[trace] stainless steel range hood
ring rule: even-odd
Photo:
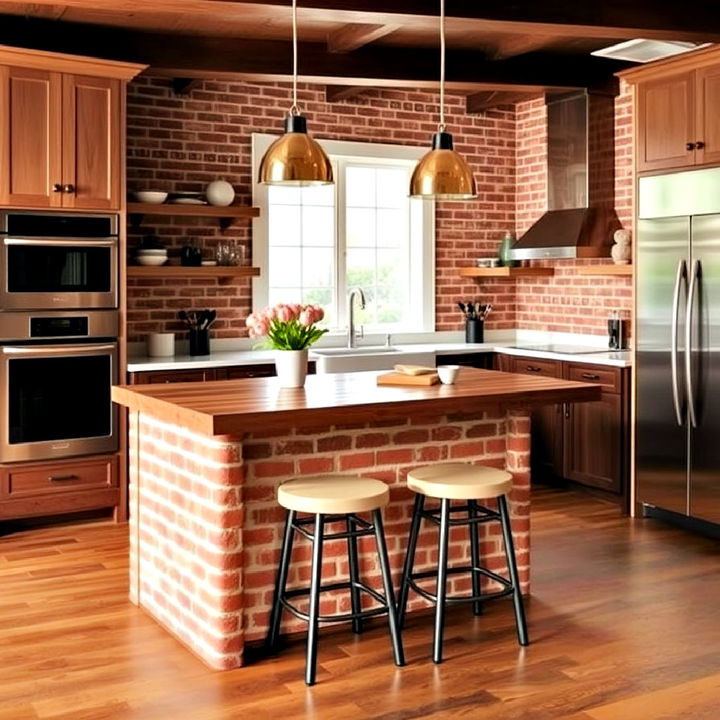
[[[613,207],[614,201],[614,99],[608,96],[589,94],[583,92],[547,101],[547,159],[548,209],[512,247],[509,257],[514,260],[551,258],[609,257],[613,232],[621,226]]]

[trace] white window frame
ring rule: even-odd
[[[270,145],[279,136],[270,134],[252,133],[253,205],[260,208],[260,216],[253,219],[252,238],[252,251],[253,265],[260,269],[260,276],[253,278],[253,310],[260,310],[268,304],[268,186],[257,182],[259,163]],[[413,260],[414,267],[421,267],[419,277],[411,277],[410,302],[422,306],[421,319],[417,326],[409,329],[410,333],[435,331],[435,205],[434,201],[418,200],[417,207],[423,223],[422,246]],[[344,181],[344,172],[338,172],[347,164],[362,165],[364,159],[372,168],[384,164],[397,165],[397,161],[416,162],[428,151],[423,147],[345,141],[317,140],[331,159],[337,182],[335,196]],[[340,263],[336,263],[337,308],[339,327],[331,329],[330,334],[342,334],[347,331],[343,326],[343,320],[347,315],[347,289],[341,276]],[[345,207],[335,202],[336,228],[345,227]],[[338,233],[338,258],[344,254],[344,233]],[[368,332],[380,332],[380,328],[369,328]]]

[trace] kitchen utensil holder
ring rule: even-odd
[[[480,319],[467,319],[465,327],[465,338],[467,343],[484,343],[484,321]]]
[[[210,355],[209,340],[209,331],[206,329],[191,329],[188,331],[189,335],[189,355]]]

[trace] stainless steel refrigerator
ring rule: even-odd
[[[720,524],[720,169],[705,169],[639,179],[636,275],[636,446],[635,459],[636,496],[648,515],[657,509]]]

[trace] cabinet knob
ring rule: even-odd
[[[532,366],[528,365],[525,369],[529,372],[540,372],[541,370],[541,368],[536,366]]]
[[[47,478],[50,483],[59,483],[71,481],[79,479],[77,475],[73,474],[68,474],[66,475],[51,475]]]
[[[686,145],[686,149],[687,151],[691,151],[695,149],[695,143],[691,142],[687,142]]]
[[[69,193],[73,193],[75,192],[75,188],[73,184],[66,184],[62,187],[63,192]]]
[[[704,148],[705,144],[703,141],[699,141],[694,144],[695,149],[699,150]]]
[[[53,186],[53,192],[57,193],[62,191],[62,187],[60,183],[55,183]]]

